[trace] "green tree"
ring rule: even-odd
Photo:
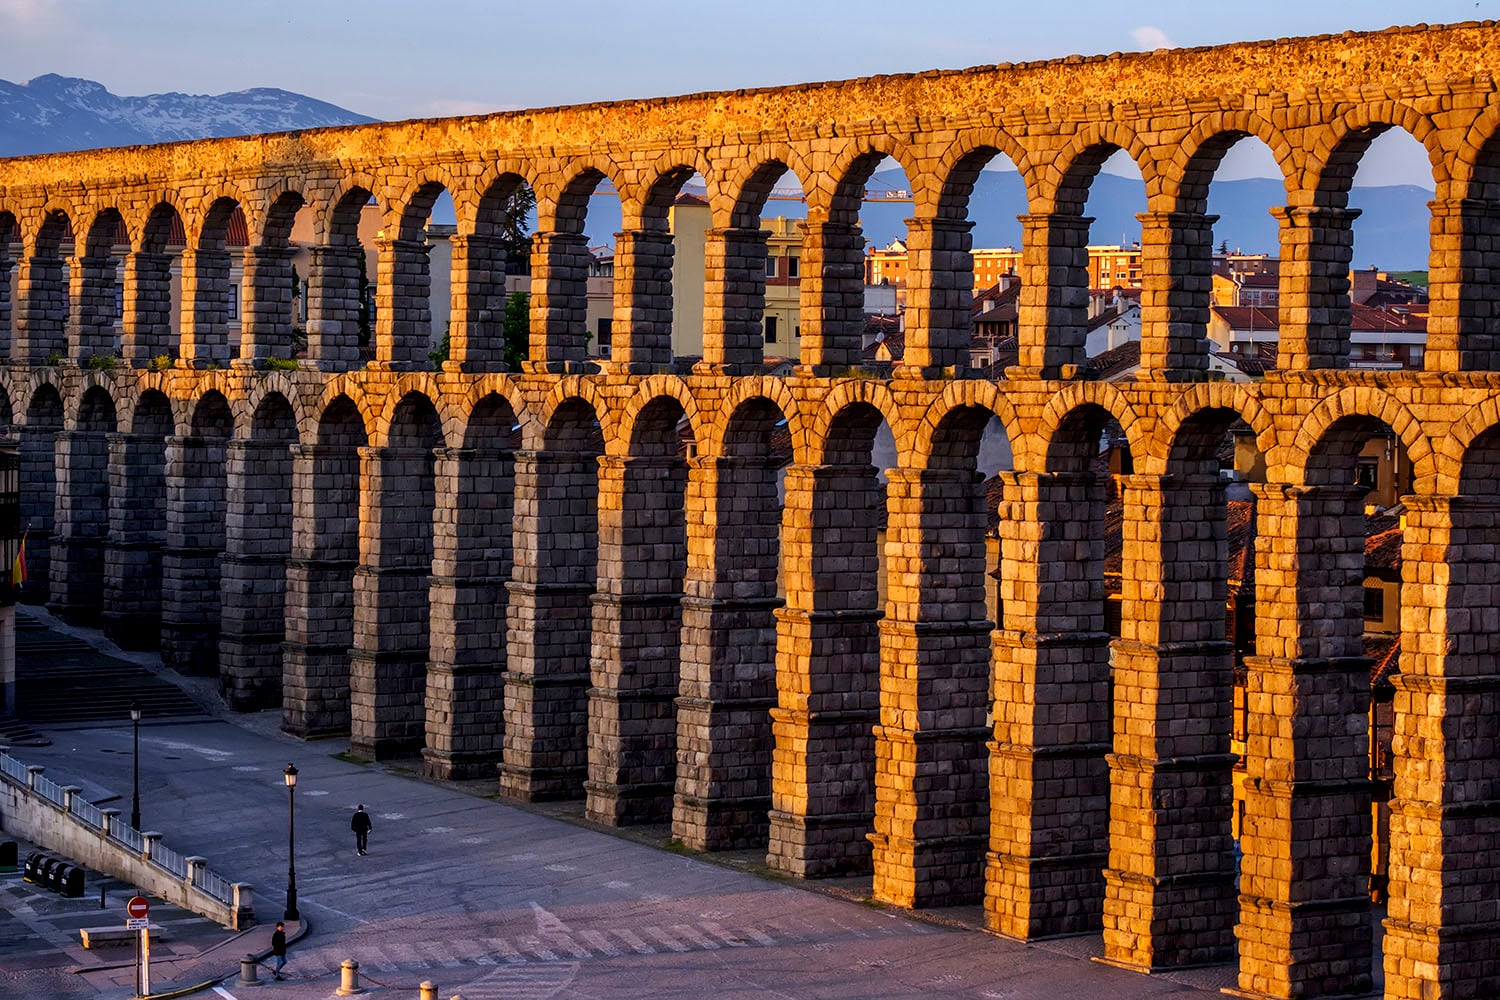
[[[535,195],[530,187],[523,185],[514,189],[505,199],[495,235],[505,253],[506,274],[526,275],[530,273],[531,236],[528,230],[528,222],[536,203]]]
[[[506,300],[503,323],[503,360],[510,371],[520,371],[522,364],[529,356],[529,293],[519,291],[510,294]]]

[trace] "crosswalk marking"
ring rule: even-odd
[[[623,954],[621,950],[611,943],[606,934],[596,931],[583,930],[579,932],[579,936],[589,943],[591,948],[610,957],[617,957]]]
[[[619,929],[614,932],[634,951],[639,954],[656,954],[656,949],[648,944],[631,931],[624,929]]]
[[[691,949],[657,927],[648,927],[643,929],[647,935],[674,952],[685,953]]]

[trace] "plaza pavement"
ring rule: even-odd
[[[347,740],[300,742],[277,732],[278,713],[263,713],[141,727],[143,825],[180,853],[202,855],[220,875],[254,884],[259,927],[240,937],[225,931],[183,935],[177,960],[153,965],[154,993],[226,975],[218,990],[196,996],[300,1000],[333,997],[342,960],[357,960],[369,996],[416,998],[422,981],[435,983],[440,1000],[528,1000],[544,998],[971,998],[987,1000],[1137,1000],[1215,996],[1234,980],[1231,966],[1144,977],[1090,961],[1101,950],[1097,936],[1028,945],[983,934],[979,907],[914,915],[839,897],[867,892],[868,879],[811,887],[764,876],[750,854],[710,860],[662,849],[664,829],[619,833],[592,828],[576,819],[577,803],[540,810],[490,797],[492,782],[445,785],[417,780],[400,765],[364,765],[346,758]],[[133,993],[128,949],[107,956],[82,953],[54,929],[37,935],[38,945],[68,956],[50,963],[0,951],[0,995],[17,998],[68,996],[130,997]],[[47,766],[47,775],[128,807],[131,778],[129,722],[111,727],[48,731],[54,745],[15,751],[22,760]],[[287,796],[281,769],[296,762],[296,871],[305,936],[291,947],[287,980],[247,989],[235,981],[241,954],[264,950],[283,907],[287,862]],[[350,812],[362,801],[374,819],[368,856],[357,856],[349,826]],[[80,975],[67,966],[116,964]],[[28,905],[0,892],[0,908]],[[68,629],[104,646],[96,632]]]

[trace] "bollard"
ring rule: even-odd
[[[430,981],[423,981],[419,986],[419,1000],[437,1000],[437,987]]]
[[[341,983],[335,992],[337,996],[348,996],[360,994],[364,992],[360,986],[359,979],[359,963],[352,959],[345,959],[341,964]]]
[[[107,889],[106,885],[102,884],[100,886],[100,909],[102,910],[106,908],[106,903]]]
[[[241,960],[240,978],[234,984],[238,987],[255,987],[263,985],[258,979],[258,966],[255,955],[247,954]]]

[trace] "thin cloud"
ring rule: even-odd
[[[34,32],[38,29],[54,25],[60,18],[60,4],[53,0],[0,0],[0,24],[16,30],[29,30]]]
[[[1147,25],[1132,29],[1131,34],[1137,46],[1144,51],[1150,51],[1162,48],[1172,48],[1177,47],[1161,28]]]

